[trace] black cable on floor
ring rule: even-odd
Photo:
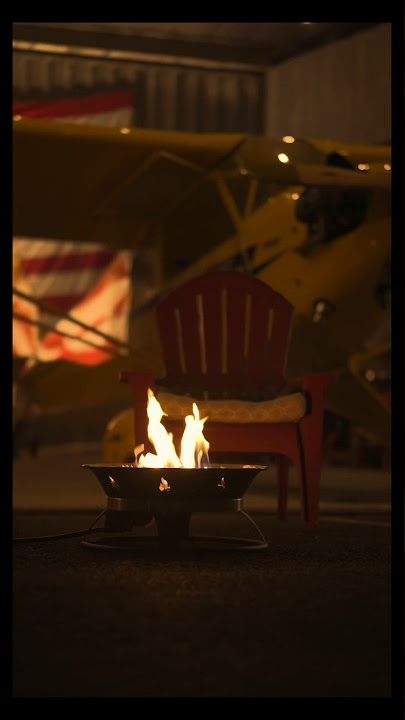
[[[23,537],[19,538],[13,538],[13,543],[29,543],[47,541],[58,540],[73,537],[81,536],[101,531],[108,532],[108,529],[104,527],[96,528],[94,526],[106,512],[106,510],[103,510],[94,521],[89,528],[81,530],[46,536]]]

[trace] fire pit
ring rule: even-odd
[[[118,465],[90,464],[81,465],[93,472],[107,496],[106,528],[122,533],[130,531],[136,526],[156,526],[160,549],[176,549],[199,545],[213,547],[219,544],[240,549],[256,549],[269,547],[257,525],[243,509],[243,497],[257,474],[267,467],[260,465],[213,465],[196,468],[161,468],[139,467],[135,463]],[[253,524],[259,535],[259,539],[198,536],[189,536],[190,515],[205,512],[240,512]],[[88,539],[82,543],[86,546],[116,549],[135,545],[142,539],[153,540],[153,536],[127,535],[118,536],[112,541],[110,532],[107,544],[105,537]]]
[[[148,424],[148,437],[157,452],[143,454],[144,444],[134,448],[135,462],[121,465],[83,464],[84,468],[90,469],[96,476],[107,496],[106,529],[121,531],[131,531],[135,525],[156,525],[161,549],[178,548],[202,539],[189,536],[190,514],[201,512],[237,511],[246,516],[258,531],[261,540],[241,539],[236,542],[239,548],[259,548],[268,547],[265,539],[257,526],[242,508],[242,498],[254,478],[266,466],[256,465],[210,465],[208,452],[210,445],[204,435],[204,425],[207,418],[201,418],[196,403],[192,403],[192,415],[185,416],[185,427],[178,454],[173,443],[173,437],[164,426],[162,419],[166,414],[149,387],[147,404]],[[87,546],[109,548],[119,547],[120,543],[106,543],[99,539],[82,541]],[[206,541],[226,542],[235,544],[235,538],[206,538]],[[125,537],[125,544],[133,543],[134,535]]]

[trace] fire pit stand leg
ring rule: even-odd
[[[156,522],[160,547],[163,550],[169,550],[177,548],[185,541],[189,538],[189,530],[191,513],[171,512],[159,512],[154,515]]]

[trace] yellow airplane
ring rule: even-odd
[[[118,370],[130,367],[149,368],[158,378],[162,371],[158,342],[151,319],[154,304],[162,293],[191,276],[211,267],[230,267],[255,274],[287,298],[296,308],[286,375],[295,377],[307,371],[339,370],[339,380],[327,390],[325,407],[372,431],[387,446],[390,441],[390,401],[377,389],[379,378],[389,379],[390,355],[391,150],[389,146],[354,145],[326,140],[254,137],[241,134],[201,134],[170,131],[98,127],[15,117],[13,125],[13,233],[17,236],[104,243],[113,247],[134,249],[154,242],[159,248],[158,280],[155,295],[132,309],[129,345],[125,352],[92,369],[64,362],[40,364],[33,368],[26,382],[32,399],[44,409],[68,403],[77,407],[118,400],[129,406],[129,389],[118,382]],[[133,443],[130,408],[110,422],[105,436],[121,434],[120,452]]]

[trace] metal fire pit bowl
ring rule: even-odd
[[[95,474],[107,496],[112,498],[116,497],[149,500],[164,497],[165,501],[178,500],[204,500],[239,499],[243,497],[256,475],[267,467],[256,465],[214,465],[204,468],[160,468],[138,467],[133,464],[114,465],[92,464],[84,464],[82,468],[88,468]],[[160,489],[162,477],[166,480],[170,489],[164,490]]]
[[[242,499],[257,474],[267,468],[262,465],[242,465],[216,464],[201,468],[159,468],[139,467],[134,464],[108,465],[102,464],[83,464],[82,467],[91,470],[99,482],[107,497],[106,526],[110,532],[114,530],[124,532],[132,529],[134,525],[148,526],[155,520],[161,549],[178,548],[198,539],[189,536],[189,521],[192,513],[240,511],[253,524],[260,536],[260,540],[229,538],[204,538],[212,548],[215,541],[232,544],[238,543],[238,549],[267,547],[267,543],[258,527],[242,507]],[[87,540],[81,543],[87,546],[115,549],[121,544],[106,544],[98,538],[94,540]],[[126,538],[125,545],[134,544],[134,535]],[[141,536],[136,536],[139,542]]]

